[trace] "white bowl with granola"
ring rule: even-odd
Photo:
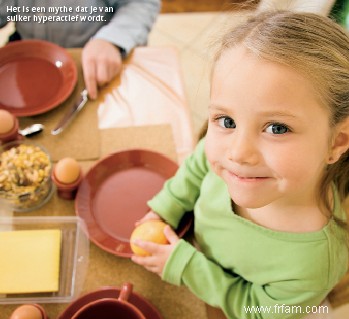
[[[4,198],[12,205],[14,210],[20,212],[27,212],[38,208],[48,201],[53,192],[53,184],[51,179],[52,163],[48,152],[40,145],[22,140],[18,140],[0,146],[0,198]]]

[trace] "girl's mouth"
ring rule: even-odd
[[[229,173],[233,178],[243,182],[251,182],[264,181],[268,179],[269,179],[269,177],[261,176],[244,175],[240,175],[236,173],[234,173],[230,171]]]

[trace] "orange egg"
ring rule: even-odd
[[[69,184],[74,182],[79,178],[80,174],[80,166],[76,160],[72,158],[67,157],[60,160],[59,160],[55,166],[54,173],[55,176],[58,181],[65,184]]]
[[[165,236],[163,231],[167,224],[159,220],[148,220],[135,228],[132,233],[130,238],[130,242],[131,248],[134,253],[139,256],[147,256],[151,255],[150,253],[132,243],[135,239],[139,239],[143,241],[148,241],[160,244],[169,244]]]
[[[10,318],[11,319],[42,319],[42,317],[43,317],[41,312],[36,306],[32,305],[22,305],[15,309]]]
[[[15,124],[15,119],[13,115],[9,112],[5,110],[0,110],[0,134],[3,134],[11,131]]]

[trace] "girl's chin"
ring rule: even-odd
[[[240,207],[244,209],[256,209],[261,208],[265,206],[267,205],[261,205],[257,203],[245,202],[243,201],[237,202],[233,200],[234,205]]]
[[[249,209],[254,209],[261,208],[269,204],[270,204],[271,200],[269,200],[264,196],[256,196],[255,194],[251,194],[243,196],[239,196],[237,193],[229,192],[233,203],[238,206],[242,208]]]

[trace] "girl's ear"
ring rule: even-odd
[[[345,153],[349,148],[349,117],[346,118],[346,119],[337,124],[336,129],[335,127],[335,132],[332,139],[332,143],[328,160],[328,164],[332,164],[336,162],[340,159],[341,155]]]

